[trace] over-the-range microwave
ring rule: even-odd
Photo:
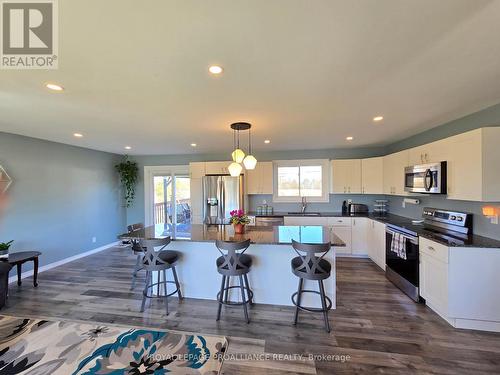
[[[416,165],[405,168],[405,191],[417,193],[442,194],[447,194],[447,161],[440,161],[442,162],[428,164]]]

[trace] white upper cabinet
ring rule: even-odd
[[[383,190],[384,194],[397,195],[408,195],[404,190],[404,181],[405,169],[409,164],[409,154],[408,149],[385,156],[383,159]]]
[[[194,162],[189,164],[190,176],[192,178],[200,178],[204,176],[205,176],[205,162]]]
[[[452,143],[451,138],[448,138],[429,143],[424,145],[409,149],[409,165],[415,165],[422,164],[435,163],[447,160],[452,150]]]
[[[343,159],[339,160],[331,160],[331,178],[332,180],[330,192],[334,194],[354,193],[358,194],[361,193],[361,159]]]
[[[448,138],[449,146],[449,153],[447,158],[448,194],[449,199],[500,202],[500,127],[489,127],[474,130]]]
[[[374,158],[362,159],[361,163],[362,177],[361,179],[362,183],[362,187],[361,192],[364,194],[383,194],[383,157],[376,157]]]
[[[247,194],[273,194],[273,162],[258,162],[254,170],[247,170],[246,172]]]
[[[231,161],[225,161],[221,162],[206,162],[205,165],[205,174],[208,175],[212,175],[229,174],[228,167],[230,165]]]

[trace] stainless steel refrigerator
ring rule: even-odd
[[[243,176],[235,177],[224,175],[212,175],[203,177],[203,215],[205,224],[225,224],[229,223],[230,211],[240,209],[244,209],[244,191]]]

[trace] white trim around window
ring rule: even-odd
[[[304,160],[281,160],[273,161],[273,202],[300,202],[303,196],[305,196],[308,202],[329,202],[330,180],[330,161],[327,159],[308,159]],[[321,166],[322,177],[321,186],[321,196],[309,196],[305,195],[291,196],[284,197],[278,195],[278,168],[283,167],[303,167],[306,166]]]
[[[153,212],[153,204],[154,194],[153,177],[156,176],[170,175],[175,176],[173,175],[189,176],[189,165],[180,165],[175,166],[144,166],[144,179],[145,219],[144,221],[146,226],[154,225]]]

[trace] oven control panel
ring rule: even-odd
[[[445,223],[451,225],[465,227],[471,222],[472,218],[472,214],[461,212],[457,212],[425,207],[422,216],[428,221],[432,222],[432,221]]]

